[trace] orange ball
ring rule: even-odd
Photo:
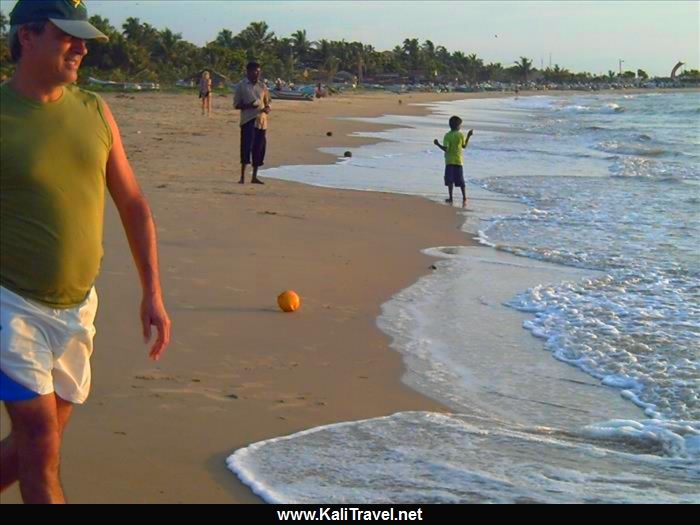
[[[278,304],[281,309],[286,312],[293,312],[297,310],[301,305],[301,300],[298,294],[291,290],[287,290],[279,295],[277,299]]]

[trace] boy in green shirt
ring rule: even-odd
[[[469,130],[466,137],[460,132],[462,120],[459,116],[452,116],[449,120],[450,131],[444,137],[442,146],[436,138],[433,143],[445,152],[445,166],[444,184],[448,187],[449,197],[446,202],[451,204],[453,201],[453,187],[456,186],[460,187],[463,197],[463,207],[466,206],[466,200],[465,183],[463,173],[463,157],[462,150],[466,148],[470,138],[473,134],[473,130]]]

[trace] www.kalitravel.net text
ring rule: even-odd
[[[277,514],[279,521],[394,521],[423,521],[422,509],[418,508],[414,510],[398,510],[391,508],[384,510],[364,510],[358,507],[345,507],[339,508],[323,507],[313,510],[278,510]]]

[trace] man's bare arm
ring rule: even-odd
[[[140,310],[144,339],[147,343],[150,339],[152,326],[156,327],[158,335],[148,355],[156,361],[166,349],[170,341],[170,319],[164,307],[159,273],[156,231],[149,206],[137,182],[126,155],[118,127],[109,107],[103,103],[104,113],[113,135],[113,143],[107,163],[107,187],[119,213],[140,278],[143,296]]]
[[[263,110],[264,112],[269,114],[271,110],[271,108],[270,104],[271,100],[270,94],[268,89],[265,89],[265,90],[263,98],[264,106]]]

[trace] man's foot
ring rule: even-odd
[[[453,203],[453,200],[450,198],[446,199],[445,198],[445,202],[451,204]]]
[[[257,178],[255,178],[251,180],[251,183],[256,184],[265,184],[264,182]]]
[[[240,184],[244,184],[245,182],[243,178],[242,178],[237,182]]]
[[[462,203],[462,207],[465,208],[466,208],[467,204],[467,199],[463,199]]]

